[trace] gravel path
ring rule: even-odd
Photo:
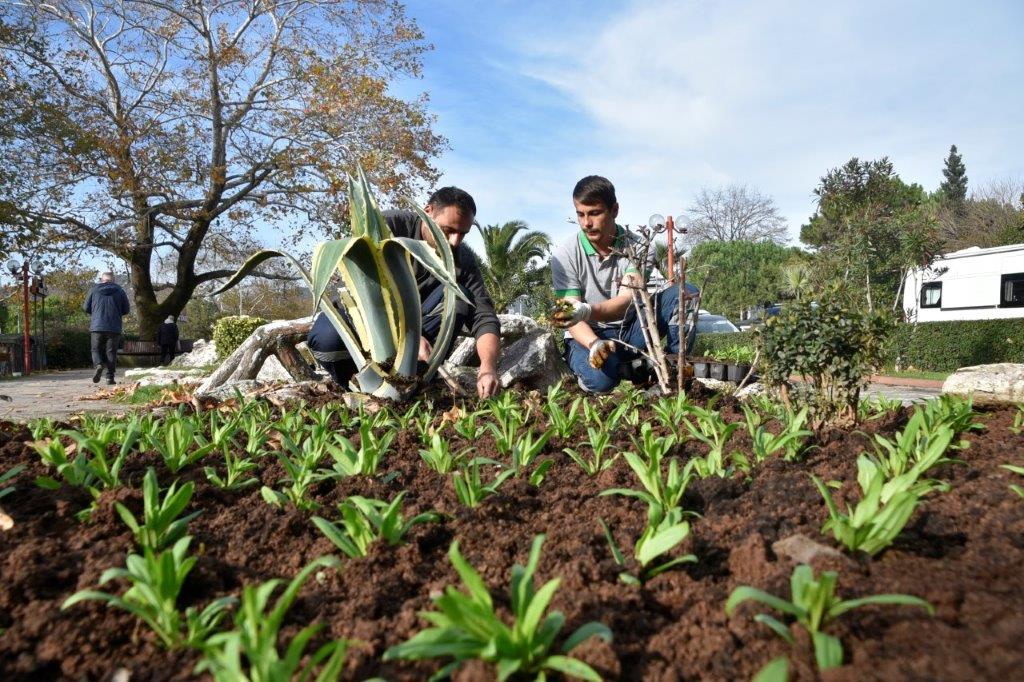
[[[0,395],[9,397],[10,401],[0,399],[0,419],[22,422],[39,417],[65,418],[76,413],[87,412],[101,412],[111,414],[122,414],[130,407],[107,400],[83,400],[83,397],[95,395],[108,387],[103,379],[98,385],[91,382],[93,370],[82,369],[30,375],[29,377],[0,381]]]

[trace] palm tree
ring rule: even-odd
[[[500,225],[487,225],[480,227],[484,246],[483,258],[479,258],[486,287],[491,295],[497,312],[504,312],[515,299],[528,292],[543,281],[542,268],[534,265],[533,260],[544,257],[551,245],[550,237],[543,232],[530,230],[523,220],[513,220]]]

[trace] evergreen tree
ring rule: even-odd
[[[945,160],[945,166],[943,170],[944,182],[939,186],[947,201],[961,211],[965,205],[968,179],[966,175],[966,169],[961,156],[958,152],[956,145],[952,145],[948,156]]]

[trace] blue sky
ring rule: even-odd
[[[583,174],[603,174],[617,184],[622,223],[645,222],[651,213],[680,214],[700,188],[741,182],[773,196],[789,223],[792,240],[813,210],[812,191],[821,175],[851,158],[890,156],[903,179],[934,190],[941,181],[942,162],[952,143],[963,153],[972,189],[994,180],[1024,178],[1024,2],[868,2],[696,1],[578,2],[406,0],[407,12],[418,20],[434,50],[425,56],[424,79],[398,85],[399,93],[429,92],[438,128],[452,147],[437,161],[442,183],[462,186],[476,197],[481,222],[492,223],[518,218],[560,240],[573,232],[571,188]]]

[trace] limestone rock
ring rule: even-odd
[[[758,396],[771,394],[772,392],[767,386],[759,382],[753,382],[735,392],[735,398],[740,401],[743,402]]]
[[[975,404],[982,404],[1024,401],[1024,363],[996,363],[998,364],[981,365],[961,368],[947,378],[942,386],[942,393],[958,394],[962,395],[973,394]]]
[[[236,397],[236,391],[244,397],[252,396],[262,387],[261,383],[255,380],[240,380],[228,382],[210,390],[210,391],[203,393],[203,397],[222,401]]]
[[[540,324],[528,316],[516,314],[500,314],[498,316],[501,327],[501,344],[503,350],[529,334],[544,331]],[[455,367],[464,366],[478,366],[479,362],[475,353],[475,340],[471,337],[463,337],[457,341],[453,350],[446,361],[446,364],[450,370]]]
[[[209,367],[217,364],[217,353],[213,342],[201,339],[194,341],[193,349],[191,352],[177,356],[171,363],[171,367],[191,368],[198,367]]]
[[[285,381],[292,381],[293,378],[277,357],[276,355],[270,355],[263,364],[255,379],[260,382]]]
[[[716,392],[726,394],[730,394],[736,389],[736,383],[708,378],[696,377],[695,381],[700,383],[709,389]]]
[[[821,559],[831,562],[843,563],[850,560],[843,553],[838,550],[815,541],[801,534],[795,534],[772,543],[772,550],[777,556],[787,558],[798,564],[811,564],[816,560]]]
[[[136,368],[126,370],[124,374],[125,382],[133,382],[141,386],[192,383],[199,383],[204,379],[207,373],[206,369],[202,367],[190,367],[186,366],[178,367],[165,367]]]

